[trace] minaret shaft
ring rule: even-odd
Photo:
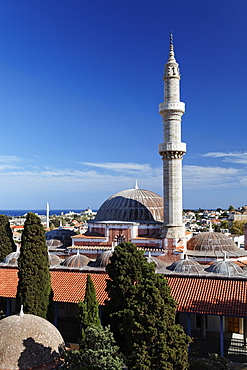
[[[174,54],[172,38],[171,38],[169,58],[165,66],[164,75],[164,103],[159,104],[159,112],[163,118],[164,130],[164,142],[159,145],[159,152],[163,160],[163,173],[164,195],[164,224],[162,234],[164,238],[180,239],[185,236],[183,223],[182,220],[182,157],[186,152],[186,144],[181,141],[181,118],[185,110],[185,104],[180,101],[180,72]]]

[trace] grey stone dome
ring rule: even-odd
[[[130,189],[119,192],[107,199],[101,206],[98,211],[94,221],[117,221],[158,222],[163,222],[163,198],[157,194],[153,192],[146,190],[140,189],[134,188],[136,189]]]
[[[81,268],[85,266],[87,266],[90,261],[90,260],[87,256],[77,253],[77,254],[69,257],[60,265],[72,268]]]
[[[64,342],[62,337],[56,327],[46,320],[38,316],[27,314],[22,315],[24,316],[12,315],[0,320],[0,330],[1,334],[0,339],[0,369],[30,369],[37,366],[43,366],[58,358],[59,358],[60,352],[64,347]]]
[[[57,247],[56,244],[54,240],[57,240],[61,242],[63,247],[68,247],[72,245],[72,241],[71,236],[77,235],[75,234],[77,233],[71,230],[60,228],[49,231],[50,232],[45,233],[45,235],[46,239],[49,245],[49,240],[53,240],[52,243],[52,245],[48,247],[55,246]]]
[[[237,251],[238,249],[236,245],[229,237],[224,234],[217,232],[202,232],[195,236],[190,239],[187,244],[187,250],[208,251],[212,250],[217,251]]]
[[[6,256],[2,262],[2,263],[14,266],[17,266],[18,264],[18,259],[20,255],[20,251],[14,251],[16,252],[11,252],[10,254]]]
[[[245,273],[244,272],[240,266],[229,260],[225,259],[223,260],[214,262],[212,265],[205,270],[207,271],[215,274],[233,276],[242,275]]]
[[[150,262],[154,262],[156,265],[156,269],[158,269],[156,270],[161,269],[165,267],[165,264],[158,258],[153,256],[149,256],[147,258],[149,263]]]
[[[111,250],[106,250],[108,251],[104,251],[96,260],[94,266],[96,267],[100,267],[104,268],[110,263],[110,259],[113,253],[113,251]]]
[[[217,232],[203,232],[191,238],[187,243],[187,248],[186,255],[193,257],[193,258],[208,259],[224,258],[226,252],[227,258],[238,258],[247,256],[247,252],[238,248],[234,242],[230,238],[224,234]]]
[[[60,257],[53,253],[48,253],[49,261],[50,268],[52,266],[60,265],[62,261]]]
[[[170,266],[169,265],[168,269],[175,272],[184,273],[196,274],[204,270],[202,266],[196,261],[191,259],[183,259],[175,262]]]

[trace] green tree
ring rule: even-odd
[[[246,223],[246,221],[242,221],[236,220],[232,222],[234,223],[233,224],[231,230],[230,228],[230,232],[233,234],[242,235],[244,234],[244,226]]]
[[[65,363],[67,368],[78,370],[82,369],[93,370],[118,370],[122,369],[123,362],[117,353],[118,348],[109,327],[103,328],[100,322],[98,306],[98,302],[96,296],[95,288],[90,274],[88,273],[84,301],[78,302],[79,310],[78,318],[82,326],[82,339],[80,343],[80,351],[67,351],[65,354]]]
[[[24,226],[24,230],[22,234],[20,256],[18,260],[18,276],[19,280],[17,290],[17,313],[20,309],[20,306],[23,305],[24,314],[25,313],[33,314],[45,318],[51,318],[51,305],[52,294],[49,269],[48,253],[44,233],[44,229],[38,216],[32,213],[28,213],[26,219]]]
[[[181,326],[175,324],[176,304],[171,296],[169,287],[166,279],[162,276],[155,273],[155,267],[154,263],[148,263],[142,252],[137,250],[137,247],[131,243],[121,243],[115,250],[111,258],[111,262],[106,268],[110,278],[107,282],[107,290],[109,299],[105,302],[110,313],[112,331],[120,349],[127,358],[127,364],[132,370],[165,369],[183,370],[188,368],[188,346],[190,339],[184,332]]]
[[[228,229],[228,221],[226,220],[222,220],[224,221],[221,221],[220,225],[221,229]]]
[[[5,215],[0,215],[0,262],[10,253],[15,251],[16,249],[15,242],[14,244],[13,237],[12,230],[11,230],[8,217]]]
[[[86,287],[84,301],[79,301],[78,306],[79,311],[78,316],[80,322],[82,327],[82,338],[86,337],[85,336],[85,329],[90,326],[100,326],[99,309],[98,302],[96,298],[96,294],[94,285],[90,274],[88,274],[87,277]]]
[[[85,331],[85,337],[81,343],[81,347],[80,351],[72,350],[74,351],[67,351],[65,354],[65,365],[67,369],[82,370],[121,370],[123,365],[123,361],[117,352],[118,348],[109,327],[104,328],[100,325],[98,326],[89,326]]]
[[[229,212],[235,211],[235,209],[231,204],[228,209]]]

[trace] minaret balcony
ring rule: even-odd
[[[166,102],[159,104],[159,112],[171,110],[174,111],[178,111],[184,113],[185,111],[185,103],[182,102],[172,103],[173,102],[165,103]]]
[[[159,144],[159,153],[162,153],[170,151],[186,153],[186,143],[180,142],[166,142],[168,143],[163,143]]]

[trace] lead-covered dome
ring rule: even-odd
[[[69,267],[72,268],[81,268],[85,266],[87,266],[90,261],[90,259],[86,256],[79,253],[75,254],[77,255],[73,255],[64,260],[61,264],[63,266]]]
[[[153,192],[147,190],[135,188],[136,189],[131,189],[125,190],[115,194],[109,198],[102,204],[97,213],[96,217],[93,221],[114,221],[147,222],[163,222],[163,198],[157,194]]]
[[[175,261],[172,265],[168,267],[168,269],[175,272],[188,273],[193,274],[197,274],[203,271],[204,270],[202,266],[196,261],[191,259],[180,259],[182,260]]]
[[[29,314],[25,314],[23,315],[12,315],[0,320],[0,330],[1,334],[0,339],[0,369],[31,369],[37,366],[43,366],[60,357],[60,352],[64,346],[64,342],[62,337],[56,327],[46,320],[37,316]]]
[[[221,275],[234,276],[242,275],[245,273],[244,272],[241,267],[236,264],[236,263],[226,259],[223,260],[214,262],[210,267],[205,270],[211,273]]]
[[[198,257],[219,258],[223,258],[225,255],[229,258],[238,258],[247,256],[247,252],[237,247],[236,245],[229,237],[222,233],[216,232],[202,232],[195,236],[190,239],[187,244],[187,250],[186,254],[189,256]]]

